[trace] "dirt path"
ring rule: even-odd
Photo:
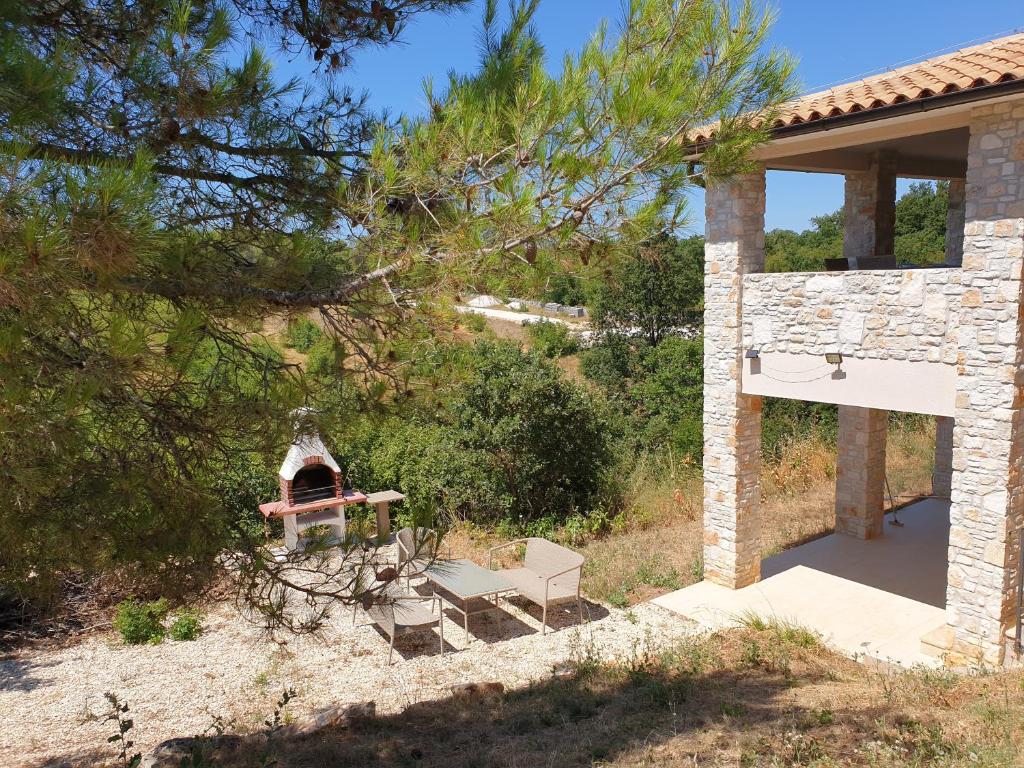
[[[104,739],[113,732],[110,723],[101,722],[106,709],[104,693],[111,690],[130,705],[135,724],[136,748],[146,751],[165,739],[202,733],[218,715],[233,722],[232,731],[258,727],[284,688],[292,685],[299,695],[291,707],[297,715],[339,703],[375,700],[380,713],[395,712],[414,702],[443,697],[452,684],[496,680],[513,687],[550,676],[552,666],[592,646],[608,658],[626,655],[649,634],[660,637],[686,633],[688,625],[652,604],[624,612],[589,603],[590,623],[580,627],[571,615],[557,615],[554,624],[559,630],[542,637],[536,609],[506,603],[503,610],[471,617],[470,645],[466,649],[461,625],[446,620],[447,651],[443,659],[437,655],[437,635],[408,635],[396,649],[396,664],[386,667],[387,639],[371,626],[352,623],[351,613],[343,611],[322,638],[292,637],[284,646],[265,639],[229,605],[218,606],[206,619],[206,632],[195,642],[167,642],[154,646],[124,646],[112,632],[64,649],[22,652],[0,662],[0,710],[5,713],[4,729],[0,729],[0,763],[6,768],[41,765],[94,765],[98,755],[110,753]]]

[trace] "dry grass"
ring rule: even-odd
[[[304,766],[443,766],[447,768],[534,766],[711,766],[927,766],[1001,768],[1021,765],[1024,743],[1024,674],[1017,672],[968,677],[933,671],[877,672],[825,650],[805,629],[753,622],[748,627],[715,635],[691,638],[669,647],[640,647],[624,660],[605,661],[584,644],[577,648],[570,675],[502,694],[419,703],[396,715],[372,719],[305,737],[271,739],[269,754],[281,768]],[[259,736],[232,744],[218,758],[218,766],[248,766],[253,755],[265,749],[266,740]]]
[[[487,317],[486,320],[486,326],[492,331],[495,338],[509,340],[528,345],[530,340],[527,333],[521,322],[516,322]]]
[[[612,531],[575,547],[587,557],[582,589],[589,597],[625,607],[702,580],[702,487],[699,469],[690,463],[647,457],[639,461],[627,483],[625,512],[615,519]],[[782,452],[783,460],[765,466],[762,475],[762,551],[766,557],[833,531],[836,449],[816,436],[792,441]],[[927,423],[913,428],[894,428],[890,432],[887,450],[887,472],[896,504],[930,493],[934,435],[933,427]],[[485,563],[487,548],[501,542],[494,533],[464,523],[447,534],[453,550]]]
[[[627,497],[629,505],[614,533],[589,542],[581,548],[587,559],[583,590],[589,595],[623,607],[702,579],[702,491],[699,471],[693,466],[646,461],[640,463],[633,472]],[[836,448],[814,436],[793,441],[781,452],[783,459],[762,468],[762,552],[767,556],[833,531]],[[893,496],[897,504],[929,493],[934,445],[934,428],[930,421],[913,427],[895,427],[890,432],[887,449],[887,472]]]

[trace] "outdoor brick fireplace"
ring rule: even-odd
[[[356,491],[345,491],[341,469],[317,434],[298,438],[291,446],[279,470],[280,500],[260,505],[260,510],[266,518],[283,518],[285,532],[285,546],[287,550],[300,549],[300,532],[314,526],[325,525],[331,528],[334,537],[339,541],[345,538],[345,523],[344,506],[367,502],[367,496]]]
[[[307,437],[301,439],[291,446],[279,470],[279,481],[282,502],[288,507],[314,505],[327,500],[342,498],[343,480],[340,468],[325,447],[319,437]]]

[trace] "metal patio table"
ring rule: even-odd
[[[466,642],[469,646],[468,616],[474,614],[498,608],[498,597],[501,593],[515,591],[514,587],[502,576],[496,572],[480,566],[468,559],[435,561],[423,573],[432,586],[433,590],[463,616]],[[486,598],[493,597],[493,603]]]

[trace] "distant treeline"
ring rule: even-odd
[[[901,261],[922,264],[938,263],[944,261],[948,189],[948,182],[915,182],[896,203],[895,256]],[[825,259],[841,257],[842,251],[844,217],[841,209],[811,219],[811,227],[801,232],[775,228],[765,234],[765,272],[819,271],[825,269]],[[667,238],[660,246],[661,252],[680,261],[678,279],[701,294],[703,289],[703,239],[700,235],[684,238]],[[557,275],[548,280],[542,299],[565,304],[592,306],[606,291],[606,280],[587,280],[571,275]],[[690,295],[691,308],[702,306],[702,298]]]
[[[943,262],[944,256],[948,192],[948,182],[917,182],[896,202],[895,255],[899,261],[923,264]],[[765,270],[771,272],[815,271],[824,269],[824,259],[842,257],[843,230],[844,222],[843,209],[811,219],[812,227],[799,233],[790,230],[776,229],[767,233],[765,244],[766,257]]]

